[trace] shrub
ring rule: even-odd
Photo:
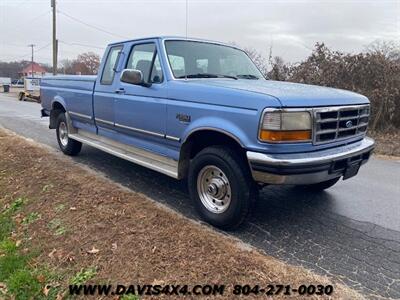
[[[394,46],[388,48],[388,44],[373,44],[367,52],[355,54],[348,54],[337,51],[333,51],[327,47],[322,43],[317,43],[313,51],[309,57],[301,63],[295,64],[285,64],[281,58],[277,57],[270,59],[270,71],[266,73],[267,77],[273,80],[287,81],[325,86],[344,89],[356,92],[365,95],[371,102],[371,110],[370,129],[380,131],[392,131],[400,128],[400,50]],[[266,66],[259,68],[264,70]],[[257,62],[262,61],[258,58]]]

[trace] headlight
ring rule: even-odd
[[[259,140],[267,142],[294,142],[307,141],[311,140],[311,133],[312,125],[310,112],[304,111],[281,111],[277,111],[269,112],[265,112],[262,118],[259,134]]]

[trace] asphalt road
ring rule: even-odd
[[[357,177],[339,183],[327,191],[317,194],[300,192],[291,187],[270,186],[263,189],[253,214],[245,225],[238,231],[228,233],[264,251],[268,254],[295,265],[300,265],[319,273],[337,278],[370,298],[386,297],[400,299],[400,160],[387,160],[372,158],[368,164],[363,167]],[[174,209],[191,218],[197,219],[187,193],[185,183],[176,181],[168,177],[112,156],[85,145],[82,152],[74,160],[102,173],[113,180],[131,189],[142,193]],[[35,103],[19,102],[12,98],[0,94],[0,125],[26,137],[58,149],[55,137],[55,132],[48,129],[48,118],[40,119],[40,105]]]

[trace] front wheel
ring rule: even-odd
[[[244,221],[250,210],[258,192],[257,188],[251,177],[248,167],[240,156],[235,152],[229,148],[218,146],[215,146],[206,148],[197,154],[190,164],[188,182],[190,195],[201,218],[212,225],[225,229],[232,229],[238,226]]]
[[[56,130],[57,140],[60,148],[63,153],[70,156],[74,156],[78,154],[81,151],[82,143],[79,142],[68,137],[68,125],[65,113],[60,113],[58,116]]]

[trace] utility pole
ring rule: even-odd
[[[53,22],[53,34],[52,38],[53,50],[53,75],[56,75],[57,73],[57,63],[58,45],[58,41],[56,37],[56,0],[51,0],[51,4],[53,17],[52,24]]]
[[[34,49],[35,45],[34,44],[31,44],[27,46],[30,47],[31,47],[31,67],[32,79],[34,76]]]

